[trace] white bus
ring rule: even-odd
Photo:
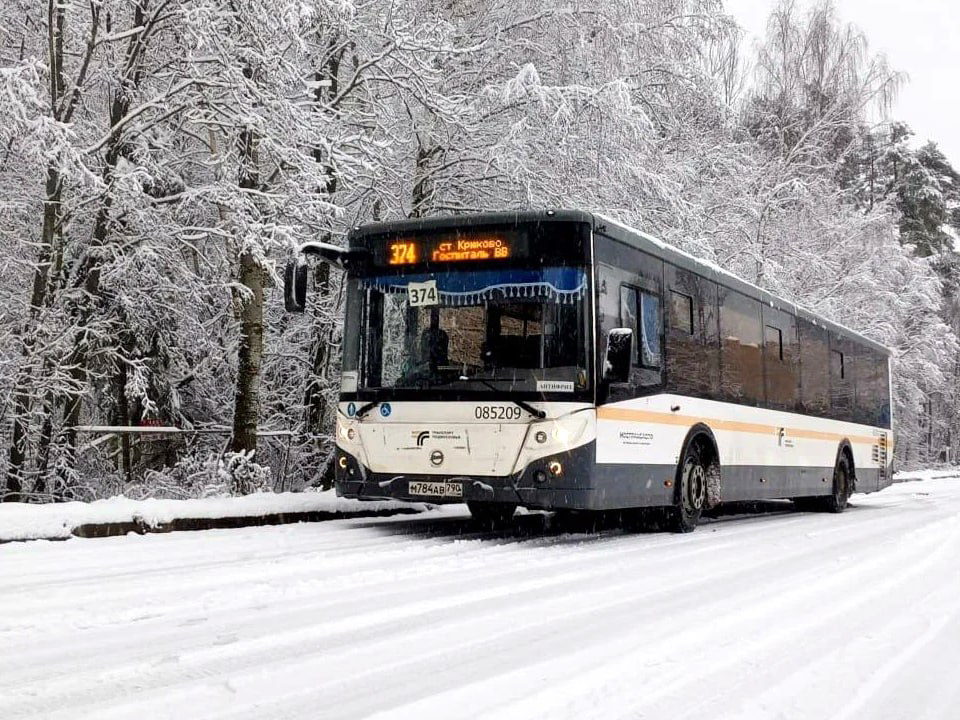
[[[285,291],[288,310],[303,310],[306,290],[306,255],[315,254],[347,271],[342,380],[336,427],[336,487],[339,495],[352,498],[467,503],[473,515],[486,521],[507,521],[517,508],[593,510],[663,507],[675,531],[692,531],[704,511],[726,502],[790,497],[799,508],[843,512],[851,492],[876,492],[891,483],[892,421],[888,349],[640,232],[586,211],[559,210],[434,218],[367,225],[350,232],[346,249],[320,243],[306,244],[288,271]]]

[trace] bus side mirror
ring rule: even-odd
[[[614,328],[609,331],[607,338],[607,345],[603,370],[603,379],[608,382],[619,382],[624,383],[629,381],[629,377],[633,342],[633,330],[628,328]]]
[[[303,312],[305,308],[308,268],[301,255],[297,260],[288,261],[284,273],[284,297],[285,307],[288,312]]]
[[[303,312],[305,308],[308,270],[306,260],[306,255],[318,256],[322,261],[342,270],[361,270],[366,267],[370,260],[370,251],[364,248],[356,248],[348,249],[322,242],[308,242],[301,245],[295,253],[294,258],[287,263],[284,274],[284,298],[286,310],[292,312]]]

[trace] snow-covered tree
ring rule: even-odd
[[[883,108],[901,81],[855,28],[838,23],[828,2],[804,14],[789,0],[772,13],[767,40],[752,63],[741,53],[740,32],[717,0],[601,0],[592,4],[525,0],[348,0],[97,0],[91,3],[7,1],[0,8],[0,243],[8,265],[0,283],[0,380],[5,497],[86,497],[125,489],[149,476],[193,493],[198,469],[241,473],[228,484],[239,489],[262,485],[266,468],[294,467],[306,483],[322,479],[330,456],[342,293],[339,275],[318,264],[308,313],[294,318],[282,310],[277,269],[292,248],[305,240],[341,241],[349,227],[371,220],[495,209],[575,206],[612,214],[894,346],[901,449],[919,461],[930,397],[957,377],[954,257],[947,251],[960,221],[958,175],[935,146],[913,149],[904,125],[867,128],[867,108]],[[136,425],[144,421],[225,434],[142,442],[123,435],[91,441],[84,425]],[[292,433],[289,448],[257,440],[263,430]],[[958,402],[941,392],[945,428]],[[757,69],[754,86],[744,84],[745,67]]]

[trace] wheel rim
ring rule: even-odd
[[[837,468],[834,486],[834,497],[838,504],[844,501],[847,495],[846,486],[847,488],[847,468],[845,463],[841,462]]]
[[[682,481],[681,496],[684,511],[688,514],[699,512],[704,505],[706,490],[706,474],[703,467],[691,458],[685,465]]]

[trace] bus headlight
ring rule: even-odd
[[[588,424],[580,418],[571,418],[567,417],[544,422],[539,429],[531,433],[527,442],[529,446],[539,449],[543,446],[547,448],[558,447],[566,449],[580,441]]]

